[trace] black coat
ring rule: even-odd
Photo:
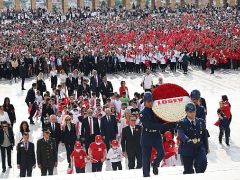
[[[75,124],[71,123],[71,128],[70,132],[67,126],[66,126],[63,128],[62,133],[62,142],[66,144],[67,143],[71,144],[75,144],[75,142],[77,138],[76,133],[76,129]]]
[[[42,80],[38,80],[37,83],[37,90],[38,90],[42,93],[46,91],[46,85],[44,81]]]
[[[19,72],[20,78],[26,78],[27,74],[27,70],[24,65],[20,65],[19,68]]]
[[[9,106],[3,105],[4,111],[6,111],[8,114],[9,118],[12,124],[16,119],[15,110],[13,105],[11,104],[7,105]]]
[[[130,126],[123,128],[122,133],[121,146],[122,144],[122,151],[124,152],[126,151],[129,156],[134,155],[137,151],[141,151],[140,139],[141,135],[141,126],[137,125],[136,124],[135,129],[133,135]]]
[[[33,104],[35,100],[35,92],[33,88],[32,88],[28,90],[27,95],[25,99],[25,101],[28,105],[30,101],[32,105]]]
[[[58,145],[62,139],[61,137],[62,135],[60,124],[56,122],[55,125],[55,130],[52,129],[52,124],[50,123],[46,124],[46,125],[45,127],[49,129],[51,133],[50,136],[51,137],[54,139],[55,139],[57,147]]]
[[[82,121],[81,132],[81,136],[85,138],[86,139],[87,139],[91,136],[90,131],[90,127],[89,120],[88,118],[84,118]],[[100,129],[99,125],[98,120],[97,118],[93,118],[93,128],[94,136],[99,135],[100,133]]]
[[[48,142],[45,141],[43,137],[42,139],[38,140],[37,143],[37,163],[43,167],[54,167],[55,164],[58,160],[58,156],[57,152],[56,143],[54,139],[53,138],[49,138]]]
[[[110,97],[110,93],[114,92],[113,91],[113,87],[111,82],[109,81],[107,81],[107,83],[106,87],[103,81],[100,85],[100,90],[101,94],[106,96],[107,98]]]
[[[97,87],[100,87],[102,81],[100,77],[97,75],[98,83],[98,85],[96,79],[93,75],[90,79],[90,88],[92,92],[96,92]]]
[[[41,116],[45,118],[46,117],[50,116],[50,115],[54,114],[54,113],[53,109],[51,105],[46,105],[45,102],[42,106],[42,115]]]
[[[17,165],[19,165],[25,167],[31,167],[36,164],[35,150],[34,145],[32,142],[28,142],[28,148],[26,152],[24,145],[24,144],[25,143],[21,142],[19,144],[18,142],[17,149]]]
[[[74,91],[75,87],[75,80],[73,77],[71,81],[70,79],[69,76],[66,80],[66,85],[68,90],[70,91]]]
[[[83,91],[85,91],[89,94],[87,95],[91,95],[90,92],[90,87],[87,83],[84,89],[84,86],[82,84],[78,86],[77,93],[77,97],[81,96],[83,93]]]
[[[9,127],[8,130],[8,137],[11,144],[13,147],[15,144],[15,143],[13,131],[11,127]],[[0,129],[0,146],[3,144],[4,140],[4,133],[5,133],[3,129]]]
[[[116,139],[116,135],[118,134],[118,130],[117,121],[115,116],[111,115],[110,117],[110,121],[109,123],[106,116],[104,116],[101,120],[101,135],[106,137],[104,138],[106,139]]]

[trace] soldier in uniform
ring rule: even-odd
[[[153,170],[153,174],[156,175],[158,174],[158,168],[160,163],[164,157],[164,151],[162,141],[161,131],[164,131],[167,127],[159,121],[156,118],[152,110],[153,102],[152,92],[146,92],[144,95],[144,104],[145,108],[142,111],[140,115],[140,120],[143,126],[142,131],[141,139],[142,153],[143,174],[144,177],[150,177],[150,171],[151,151],[153,146],[155,148],[157,152],[157,156],[155,160],[154,160],[152,164]]]
[[[50,137],[50,130],[46,128],[44,129],[43,130],[43,138],[37,141],[37,160],[38,166],[41,170],[41,174],[42,176],[46,176],[48,171],[48,175],[53,175],[53,168],[56,167],[57,167],[57,152],[56,143],[54,139]]]
[[[199,173],[204,173],[207,167],[207,156],[206,156],[208,152],[208,138],[205,121],[202,119],[196,117],[196,111],[197,111],[196,107],[193,103],[189,103],[185,106],[185,110],[187,114],[187,116],[182,120],[178,123],[177,128],[178,135],[180,139],[179,152],[184,167],[184,171],[183,174],[193,174],[194,172]]]
[[[196,117],[204,120],[205,122],[206,120],[206,114],[205,109],[201,104],[200,106],[201,102],[200,103],[201,99],[201,94],[199,90],[193,90],[190,95],[192,103],[196,106]]]

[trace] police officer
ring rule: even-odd
[[[147,91],[144,95],[144,104],[145,108],[142,111],[140,115],[140,120],[143,126],[142,131],[141,139],[142,153],[143,174],[144,177],[150,177],[150,164],[151,150],[153,146],[156,150],[157,152],[157,156],[156,158],[152,164],[153,170],[153,174],[156,175],[158,174],[158,167],[164,156],[164,151],[162,141],[161,131],[163,131],[165,127],[165,125],[160,123],[156,118],[153,112],[152,108],[153,104],[153,100],[152,93]]]
[[[41,176],[46,176],[48,171],[48,175],[53,175],[53,168],[57,166],[57,152],[56,143],[54,139],[50,137],[50,130],[46,128],[44,129],[43,130],[43,138],[37,141],[37,160],[38,166],[41,170]]]
[[[209,151],[208,150],[208,138],[206,129],[206,125],[204,120],[196,117],[196,107],[193,103],[189,103],[185,106],[185,110],[187,114],[187,116],[182,120],[178,123],[177,128],[178,135],[180,139],[179,152],[184,168],[184,170],[183,174],[190,174],[194,173],[194,171],[193,167],[195,168],[195,172],[198,173],[204,173],[207,167],[207,156],[206,156]]]
[[[201,104],[200,106],[201,102],[200,103],[201,99],[201,94],[199,90],[193,90],[190,95],[192,103],[196,106],[196,117],[204,120],[205,122],[206,120],[206,113],[205,109]]]

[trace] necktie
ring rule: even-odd
[[[108,116],[107,120],[108,118],[108,122],[110,122],[110,117]]]
[[[90,134],[93,135],[94,133],[93,132],[92,123],[92,119],[90,117]]]
[[[96,87],[98,87],[98,80],[96,75],[95,77],[96,83]]]
[[[27,152],[28,147],[27,149],[27,143],[26,141],[24,147]]]
[[[194,121],[191,121],[191,125],[194,129],[195,127]]]
[[[55,131],[55,127],[53,123],[52,126],[52,130]]]

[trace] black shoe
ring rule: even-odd
[[[2,173],[5,173],[6,171],[6,169],[4,169],[3,168]]]
[[[69,162],[68,168],[71,168],[71,166]]]
[[[11,164],[9,167],[10,168],[12,168]]]
[[[32,121],[31,120],[30,124],[34,125],[36,124]]]
[[[158,175],[158,167],[154,165],[153,166],[153,173],[154,175]]]
[[[24,88],[22,88],[22,90],[27,90]]]
[[[228,146],[230,146],[230,144],[228,143],[225,144]]]

